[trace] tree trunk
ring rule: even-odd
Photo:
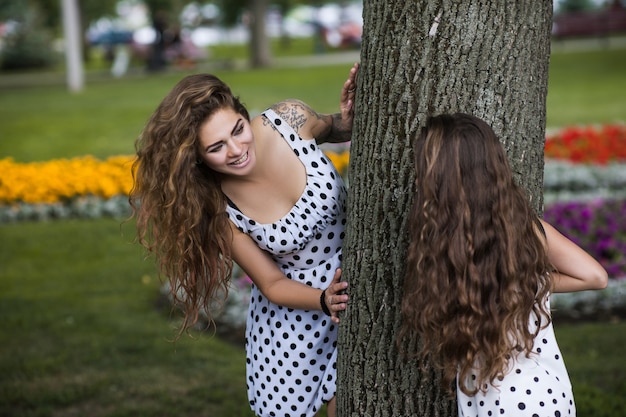
[[[250,3],[251,10],[250,17],[250,42],[251,66],[254,68],[268,67],[271,63],[271,53],[269,41],[265,28],[266,24],[266,18],[265,18],[268,8],[269,0],[251,0]]]
[[[456,416],[456,398],[446,396],[437,372],[401,355],[400,350],[414,351],[416,341],[403,340],[399,349],[396,339],[401,317],[399,310],[407,244],[407,216],[411,205],[414,176],[411,142],[429,115],[458,111],[474,114],[491,124],[505,146],[517,180],[529,193],[537,212],[542,210],[543,153],[552,7],[551,1],[433,0],[364,0],[364,29],[350,165],[349,218],[344,251],[344,277],[350,284],[351,301],[340,326],[338,369],[338,416]]]
[[[66,77],[68,88],[71,92],[79,92],[83,90],[84,86],[84,74],[82,50],[82,41],[80,21],[80,15],[77,0],[62,0],[63,29],[65,44],[66,66]]]

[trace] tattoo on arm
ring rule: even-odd
[[[328,142],[335,143],[349,141],[351,138],[352,130],[343,128],[342,118],[340,113],[336,113],[331,115],[331,125],[326,139]]]
[[[264,115],[262,115],[261,119],[264,127],[269,126],[275,131],[278,132],[278,130],[274,124]]]
[[[300,133],[300,130],[310,118],[321,119],[321,116],[308,106],[299,100],[288,100],[276,104],[271,107],[274,111],[298,133]]]
[[[347,141],[351,139],[352,128],[343,122],[341,113],[331,114],[320,114],[304,103],[298,100],[292,99],[277,103],[271,107],[275,112],[300,135],[302,127],[308,124],[309,127],[316,126],[314,131],[311,132],[315,138],[319,143],[330,142],[334,143]],[[264,123],[271,123],[264,119]]]

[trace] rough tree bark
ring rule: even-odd
[[[344,250],[344,277],[350,284],[351,301],[340,326],[338,406],[339,416],[456,416],[456,404],[440,386],[438,373],[400,355],[395,342],[400,320],[400,300],[407,240],[407,214],[411,204],[414,172],[410,142],[429,115],[460,111],[474,114],[491,124],[505,146],[518,181],[529,193],[538,213],[542,208],[543,152],[552,6],[552,1],[478,0],[364,0],[364,31],[350,166],[349,220]],[[416,341],[404,341],[401,346],[409,350],[414,349]]]

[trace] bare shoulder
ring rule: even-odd
[[[271,122],[265,114],[261,113],[251,119],[250,124],[252,130],[256,138],[263,138],[276,137],[280,134],[278,130],[275,125]]]
[[[323,118],[323,116],[314,111],[312,108],[302,101],[295,99],[288,99],[275,104],[270,108],[275,112],[299,134],[305,134],[310,133],[310,126],[318,124]]]

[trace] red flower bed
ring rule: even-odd
[[[598,127],[589,126],[585,127],[568,127],[553,135],[547,137],[546,140],[544,153],[546,158],[561,159],[568,160],[575,163],[586,163],[605,164],[611,162],[622,162],[626,161],[626,125],[606,125]]]

